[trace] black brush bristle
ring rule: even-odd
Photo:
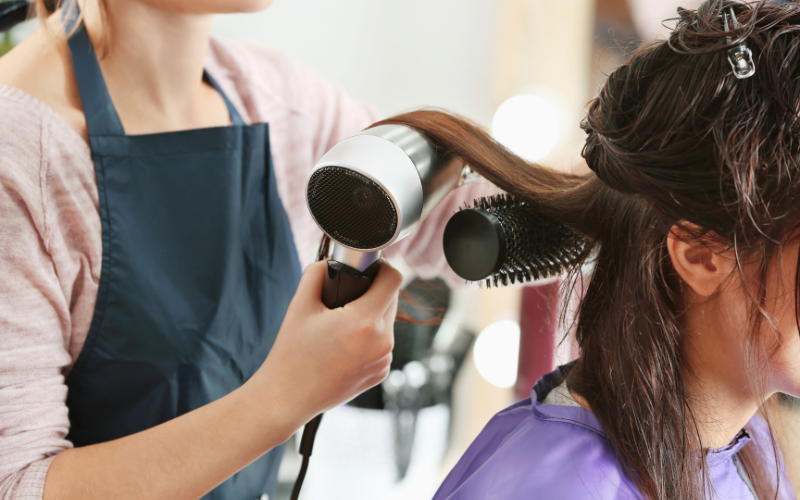
[[[563,274],[580,262],[586,249],[586,241],[582,236],[567,226],[547,219],[535,205],[509,195],[499,195],[476,200],[472,208],[463,209],[452,218],[445,231],[445,254],[453,269],[460,275],[471,281],[484,281],[489,286],[501,286],[546,278]],[[488,221],[476,232],[476,224],[484,220]],[[488,246],[492,251],[488,253],[484,251]]]

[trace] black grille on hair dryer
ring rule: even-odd
[[[397,230],[398,216],[393,202],[380,186],[365,176],[346,168],[332,166],[317,170],[309,179],[307,197],[310,210],[320,227],[335,240],[349,247],[360,250],[367,250],[380,247],[389,242]]]

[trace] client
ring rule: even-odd
[[[694,10],[679,9],[678,23],[668,39],[638,49],[624,65],[611,74],[590,106],[582,128],[588,134],[583,154],[593,174],[571,175],[529,164],[504,149],[479,128],[456,117],[434,111],[416,112],[387,120],[412,126],[506,191],[538,206],[543,213],[583,234],[589,245],[582,262],[593,267],[579,311],[576,334],[581,358],[538,381],[530,397],[495,415],[439,488],[434,500],[503,499],[622,499],[794,498],[770,425],[771,404],[777,391],[800,396],[800,348],[798,291],[800,238],[800,8],[797,3],[762,2],[753,4],[713,0]]]

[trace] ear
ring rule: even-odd
[[[710,240],[698,240],[689,237],[690,233],[700,229],[692,224],[683,222],[673,226],[668,236],[667,245],[673,266],[681,278],[692,290],[696,294],[703,297],[708,297],[715,293],[734,269],[735,261],[726,252],[720,253],[709,246]]]

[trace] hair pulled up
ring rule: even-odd
[[[695,10],[679,9],[678,23],[667,40],[643,46],[611,74],[591,104],[582,126],[587,135],[583,156],[595,173],[583,176],[563,173],[524,161],[504,148],[480,127],[455,115],[433,110],[414,111],[380,122],[408,125],[426,135],[442,154],[460,158],[496,186],[539,206],[543,213],[585,235],[589,244],[583,260],[594,259],[594,270],[580,308],[576,335],[582,355],[567,379],[570,387],[584,397],[602,424],[615,451],[644,495],[652,500],[703,499],[707,478],[704,461],[697,459],[703,450],[686,386],[690,371],[682,350],[684,331],[681,325],[681,286],[665,245],[672,228],[688,222],[701,229],[686,237],[713,239],[736,252],[739,264],[756,264],[762,280],[752,298],[749,338],[752,360],[768,359],[774,353],[764,352],[765,320],[763,282],[769,260],[800,226],[800,120],[800,5],[761,2],[748,4],[726,0],[710,0]],[[746,448],[742,460],[760,499],[776,497],[777,457],[757,457]],[[727,49],[743,40],[752,51],[758,71],[745,81],[736,79],[727,60]],[[733,8],[740,27],[726,32],[721,11]]]

